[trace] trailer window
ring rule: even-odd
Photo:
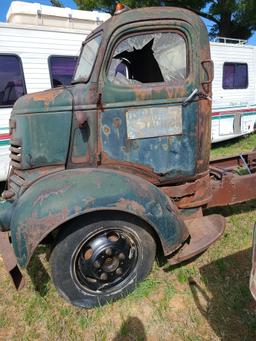
[[[248,87],[248,65],[245,63],[224,63],[223,70],[223,89],[244,89]]]
[[[115,49],[111,63],[108,72],[108,79],[112,82],[118,85],[167,82],[173,85],[177,83],[178,84],[186,78],[188,73],[187,64],[187,51],[185,39],[180,34],[172,32],[157,32],[132,36],[125,39],[120,42]]]
[[[12,106],[18,98],[26,93],[26,90],[21,60],[19,57],[15,55],[3,54],[5,55],[0,55],[0,106]]]
[[[69,85],[71,82],[75,69],[78,57],[74,56],[50,56],[49,59],[49,65],[51,81],[51,84],[53,88],[64,85]]]

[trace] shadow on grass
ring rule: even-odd
[[[41,253],[42,254],[46,252],[46,251],[45,247],[39,247],[31,260],[27,269],[27,271],[30,277],[33,284],[35,290],[39,293],[41,297],[44,297],[48,292],[48,284],[50,280],[50,277],[43,264],[39,257]]]
[[[144,327],[141,321],[136,317],[132,317],[130,316],[123,322],[117,335],[114,337],[112,341],[132,340],[145,341],[147,340]]]
[[[247,249],[224,258],[221,258],[211,263],[204,266],[199,269],[202,280],[208,291],[205,291],[191,276],[189,279],[190,288],[196,305],[201,314],[206,318],[216,334],[222,341],[249,340],[256,340],[256,304],[253,299],[249,290],[249,278],[251,263],[251,249]]]

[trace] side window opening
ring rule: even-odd
[[[6,54],[0,55],[0,106],[12,106],[18,98],[26,94],[26,90],[25,83],[21,61],[19,57],[15,55]]]
[[[180,34],[172,32],[164,32],[160,33],[154,33],[138,35],[126,38],[118,44],[114,52],[110,67],[108,71],[108,79],[112,82],[118,85],[127,85],[147,83],[153,83],[166,82],[174,84],[183,80],[187,77],[187,52],[185,40]]]
[[[51,82],[53,88],[64,85],[70,85],[75,69],[78,57],[74,56],[50,56],[49,59],[49,67]]]
[[[119,69],[125,66],[126,70],[125,74],[126,78],[136,80],[142,83],[163,82],[164,80],[161,70],[157,61],[154,56],[154,53],[152,49],[154,38],[145,45],[140,49],[136,49],[134,46],[132,51],[126,50],[114,56],[114,59],[118,59],[122,62],[116,67],[115,75],[122,70]]]
[[[226,62],[228,63],[224,63],[223,70],[223,89],[246,89],[248,86],[248,65],[245,63],[236,63]]]

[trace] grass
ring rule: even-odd
[[[234,155],[237,155],[242,153],[245,152],[251,151],[256,148],[256,135],[254,132],[254,134],[247,136],[230,140],[225,142],[213,144],[212,146],[211,155],[212,159]]]
[[[40,247],[28,271],[24,273],[27,284],[25,289],[19,293],[14,290],[0,260],[0,340],[28,341],[33,340],[138,340],[198,341],[213,340],[251,341],[256,339],[256,305],[249,292],[248,285],[251,262],[251,250],[252,228],[253,224],[256,220],[256,200],[248,203],[230,208],[222,208],[221,213],[226,216],[227,226],[224,236],[203,254],[192,262],[185,265],[173,267],[167,264],[161,267],[154,264],[153,270],[146,280],[140,284],[134,292],[126,298],[99,308],[88,310],[79,309],[68,304],[59,297],[49,276],[49,268],[45,256],[45,249]],[[239,153],[253,148],[256,144],[256,134],[249,137],[213,147],[212,154],[213,158]]]

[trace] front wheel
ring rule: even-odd
[[[156,247],[154,239],[145,226],[141,226],[124,220],[103,220],[85,224],[75,221],[59,235],[57,243],[52,252],[50,259],[53,281],[59,292],[64,298],[75,305],[88,308],[104,304],[124,296],[135,288],[136,284],[144,279],[150,271],[156,254]]]

